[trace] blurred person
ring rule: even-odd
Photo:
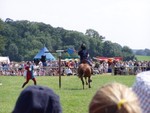
[[[17,100],[14,108],[12,112],[13,113],[62,113],[62,108],[60,102],[59,96],[51,89],[47,87],[41,86],[36,86],[32,85],[34,86],[29,86],[24,89],[20,94]]]
[[[142,108],[142,113],[150,113],[150,71],[144,71],[146,72],[142,72],[136,75],[136,79],[132,87],[132,89],[137,95],[139,99],[141,108]]]
[[[131,89],[124,85],[119,83],[110,83],[105,85],[104,85],[99,89],[98,89],[96,93],[93,97],[89,105],[89,113],[141,113],[141,111],[138,99],[136,95]]]
[[[31,62],[27,62],[27,65],[25,67],[26,72],[26,76],[24,77],[26,77],[26,81],[23,83],[22,88],[24,88],[24,87],[29,81],[31,78],[33,81],[35,86],[37,84],[36,81],[35,77],[33,73],[33,65],[31,65]]]
[[[71,69],[69,68],[71,67],[67,67],[64,71],[65,75],[69,75],[67,76],[73,75],[73,73]]]

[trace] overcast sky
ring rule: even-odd
[[[150,0],[0,0],[0,18],[3,20],[10,18],[14,20],[26,20],[46,23],[54,27],[62,27],[67,30],[74,30],[85,33],[86,29],[92,29],[96,30],[99,34],[103,36],[108,40],[112,42],[116,42],[122,46],[127,46],[133,49],[143,49],[147,48],[150,49]]]

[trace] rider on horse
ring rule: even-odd
[[[80,57],[80,62],[81,64],[84,60],[85,61],[91,66],[91,69],[93,72],[92,67],[92,63],[89,58],[89,54],[86,48],[86,45],[84,43],[81,45],[81,49],[78,53],[78,54]]]

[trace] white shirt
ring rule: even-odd
[[[65,69],[65,74],[70,74],[71,73],[72,75],[72,70],[70,68],[66,68],[68,69]]]

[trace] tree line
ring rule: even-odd
[[[4,21],[0,19],[0,54],[2,56],[9,56],[10,60],[13,61],[22,61],[33,60],[34,57],[44,45],[52,52],[59,49],[64,50],[69,49],[67,48],[72,48],[78,51],[80,48],[81,43],[85,43],[89,52],[91,57],[101,56],[106,57],[123,57],[123,60],[126,61],[135,59],[135,57],[133,51],[127,46],[123,46],[123,48],[120,44],[116,43],[112,43],[111,41],[105,40],[105,37],[99,34],[96,30],[92,29],[87,29],[85,33],[79,32],[80,31],[67,30],[61,27],[52,27],[51,25],[40,22],[32,22],[25,20],[13,21],[12,19],[8,18]],[[70,54],[66,53],[64,53],[62,57],[78,57],[77,53]],[[57,58],[59,56],[55,53],[51,53]]]
[[[149,56],[150,56],[150,49],[146,49],[148,48],[144,49],[133,50],[133,53],[136,55]]]

